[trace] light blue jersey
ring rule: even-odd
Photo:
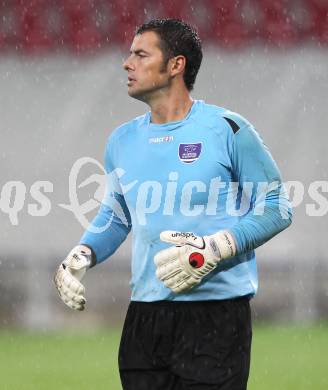
[[[94,250],[98,263],[108,258],[125,239],[132,227],[133,238],[131,289],[133,301],[184,300],[216,300],[256,294],[258,284],[256,264],[254,249],[287,227],[291,222],[291,211],[289,202],[282,185],[279,171],[271,155],[252,125],[241,116],[228,110],[199,101],[194,101],[190,112],[183,120],[164,124],[152,124],[150,112],[117,128],[110,137],[105,151],[105,164],[109,179],[108,190],[100,209],[92,224],[82,237],[80,242],[89,246]],[[235,257],[221,261],[216,269],[204,278],[201,283],[186,293],[175,294],[156,278],[154,259],[155,253],[170,246],[160,241],[159,236],[163,230],[173,230],[194,233],[201,236],[212,234],[224,229],[229,230],[236,242],[237,253]],[[97,227],[104,231],[95,232]]]

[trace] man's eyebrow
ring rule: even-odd
[[[130,50],[131,55],[132,53],[137,54],[143,53],[148,54],[149,54],[148,52],[142,49],[139,49],[135,50]]]

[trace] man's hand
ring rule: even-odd
[[[185,292],[201,282],[202,278],[211,272],[217,265],[220,260],[234,256],[236,252],[234,240],[229,231],[221,231],[209,236],[200,237],[190,233],[171,231],[163,231],[160,235],[161,240],[168,243],[175,244],[175,246],[162,250],[155,255],[154,261],[157,268],[156,275],[166,286],[176,293]]]
[[[54,277],[54,282],[60,297],[66,305],[73,309],[83,311],[86,301],[84,296],[85,290],[84,286],[80,282],[86,271],[92,264],[92,251],[87,247],[83,245],[79,245],[72,249],[72,250],[61,264],[58,269]]]

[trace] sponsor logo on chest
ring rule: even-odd
[[[166,136],[162,137],[152,137],[148,139],[149,143],[152,144],[157,144],[161,143],[172,142],[173,140],[173,136]]]

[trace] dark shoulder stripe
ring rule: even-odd
[[[238,124],[231,119],[226,117],[225,117],[223,117],[229,124],[231,126],[233,133],[235,133],[241,128],[237,125]]]

